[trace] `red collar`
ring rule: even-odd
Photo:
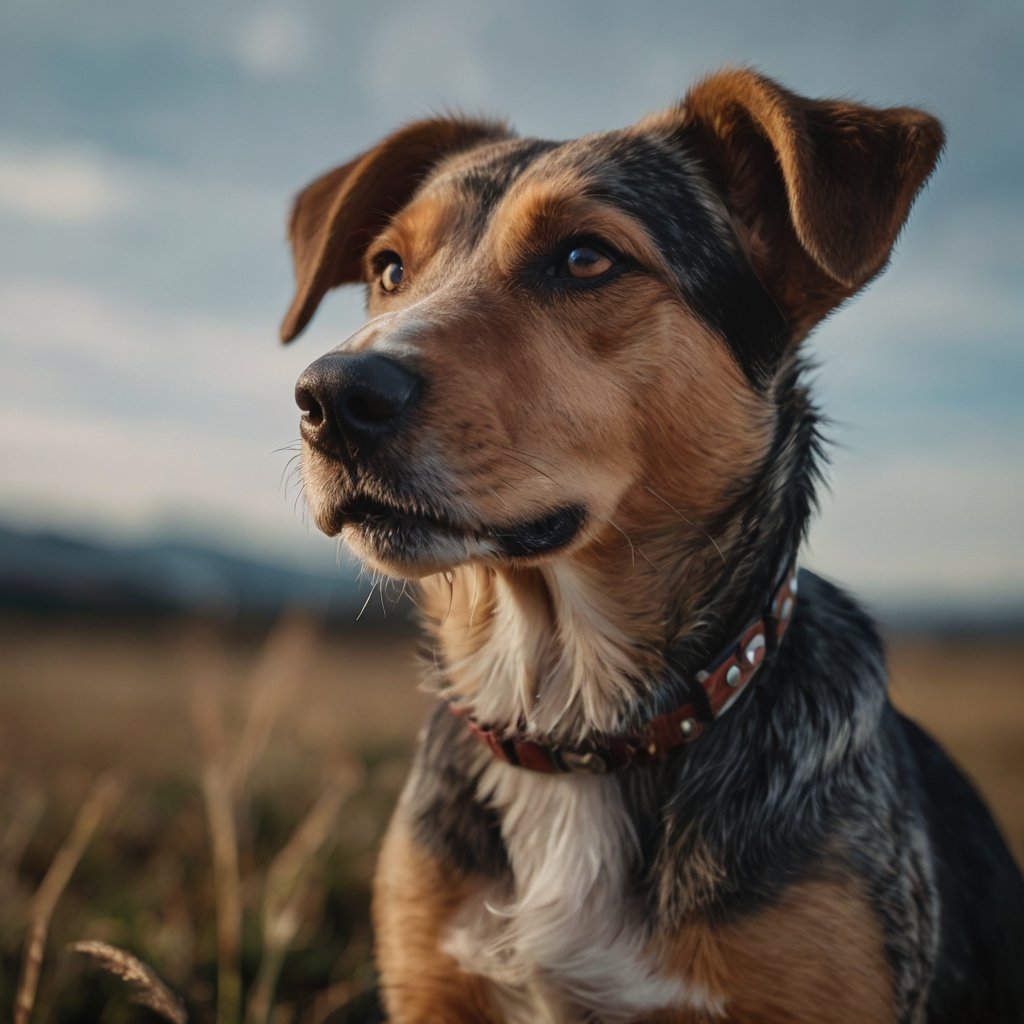
[[[766,654],[780,642],[791,620],[797,592],[796,569],[794,565],[786,573],[761,616],[750,623],[733,643],[726,647],[694,680],[704,689],[709,713],[703,713],[690,701],[650,719],[641,731],[631,734],[596,737],[592,743],[574,748],[546,745],[531,739],[503,735],[498,730],[477,723],[467,711],[450,704],[450,711],[465,719],[471,732],[499,759],[514,765],[545,773],[575,772],[599,774],[638,764],[645,764],[661,760],[673,749],[693,742],[736,701],[765,661]]]

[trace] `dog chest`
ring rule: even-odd
[[[499,813],[512,879],[467,902],[449,930],[444,948],[467,970],[490,979],[510,1018],[537,1021],[545,1011],[561,1021],[574,1010],[600,1012],[602,1021],[627,1020],[641,1012],[679,1005],[713,1012],[716,1003],[696,985],[661,975],[647,952],[649,939],[630,887],[630,872],[640,852],[615,779],[597,776],[544,776],[495,762],[487,766],[479,786],[479,796]]]

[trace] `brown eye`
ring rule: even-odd
[[[404,268],[399,257],[395,254],[390,254],[388,261],[381,272],[379,280],[381,288],[386,292],[394,292],[401,284],[404,277]]]
[[[563,275],[582,280],[593,280],[607,273],[614,265],[613,260],[603,253],[589,246],[578,246],[570,251],[565,259],[561,269]]]

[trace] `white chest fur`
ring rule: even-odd
[[[599,1011],[601,1021],[625,1020],[644,1010],[681,1004],[715,1011],[703,994],[678,980],[660,977],[644,953],[645,930],[629,895],[628,875],[639,850],[615,780],[598,776],[547,776],[493,761],[480,779],[480,796],[499,812],[513,879],[511,885],[494,891],[459,914],[444,948],[466,969],[492,979],[509,1021],[570,1021],[580,1011]]]

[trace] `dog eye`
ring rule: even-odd
[[[606,274],[614,265],[614,261],[604,253],[590,246],[577,246],[570,251],[560,263],[552,267],[550,272],[555,276],[570,277],[579,280],[594,280]]]
[[[379,279],[380,286],[386,292],[394,292],[401,284],[404,277],[404,268],[400,258],[397,254],[389,253],[380,262],[383,266]]]

